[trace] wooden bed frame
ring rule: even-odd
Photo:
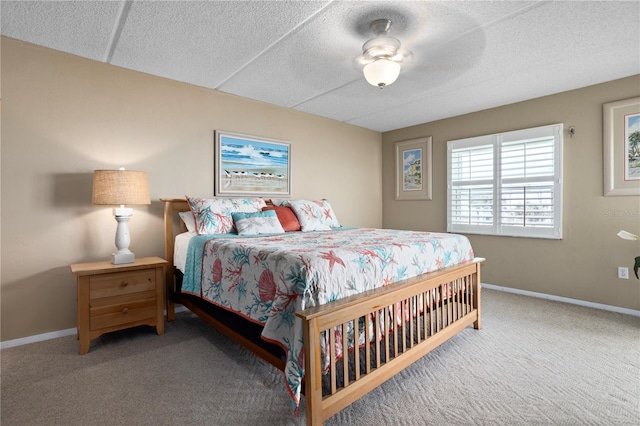
[[[303,322],[305,349],[305,392],[307,425],[318,425],[358,399],[470,325],[477,329],[481,327],[480,309],[481,305],[480,266],[484,259],[476,258],[471,262],[429,273],[296,313]],[[166,304],[168,321],[175,320],[175,303],[182,304],[204,320],[284,372],[285,361],[209,315],[199,306],[175,291],[174,264],[174,239],[177,231],[184,232],[185,228],[177,213],[189,210],[186,199],[161,198],[164,203],[165,255],[169,264],[166,270]],[[342,341],[344,356],[338,361],[335,350],[336,330],[345,330],[352,327],[356,336],[363,331],[366,341],[371,341],[371,331],[382,337],[378,344],[362,345],[357,356],[348,346],[347,338]],[[323,392],[323,371],[320,341],[327,338],[330,344],[330,364],[329,375],[330,389]],[[399,324],[387,333],[383,324]],[[337,379],[338,373],[342,373],[341,379]],[[413,318],[409,322],[403,318]]]

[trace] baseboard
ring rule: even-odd
[[[618,313],[640,317],[640,310],[636,310],[597,303],[547,294],[494,285],[486,283],[482,283],[482,288],[533,297],[582,306],[592,308],[615,312]]]
[[[0,342],[0,349],[4,349],[23,345],[37,342],[47,340],[73,335],[77,334],[77,327],[68,329],[45,333],[6,341]]]
[[[0,350],[4,349],[38,342],[77,334],[77,328],[73,328],[46,333],[0,342]],[[188,310],[183,306],[176,306],[175,312],[178,313]],[[166,310],[165,315],[166,317]]]

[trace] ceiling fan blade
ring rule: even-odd
[[[393,57],[389,58],[390,60],[404,64],[407,64],[411,62],[413,58],[413,56],[412,52],[407,49],[401,48],[396,53]]]

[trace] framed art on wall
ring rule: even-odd
[[[603,104],[603,131],[604,187],[604,196],[617,196],[640,195],[640,97]]]
[[[216,196],[267,196],[288,197],[291,193],[291,163],[291,146],[289,142],[259,137],[219,131],[215,131],[214,168],[214,192]]]
[[[429,136],[395,143],[396,179],[396,183],[395,200],[432,200],[432,138]]]

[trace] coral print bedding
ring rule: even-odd
[[[285,373],[286,384],[296,406],[299,402],[304,371],[303,327],[295,312],[439,269],[473,260],[474,256],[469,240],[462,235],[364,228],[338,228],[330,231],[295,232],[247,237],[236,235],[200,235],[191,240],[187,255],[187,263],[182,288],[183,292],[194,294],[264,326],[262,337],[283,347],[287,354]]]

